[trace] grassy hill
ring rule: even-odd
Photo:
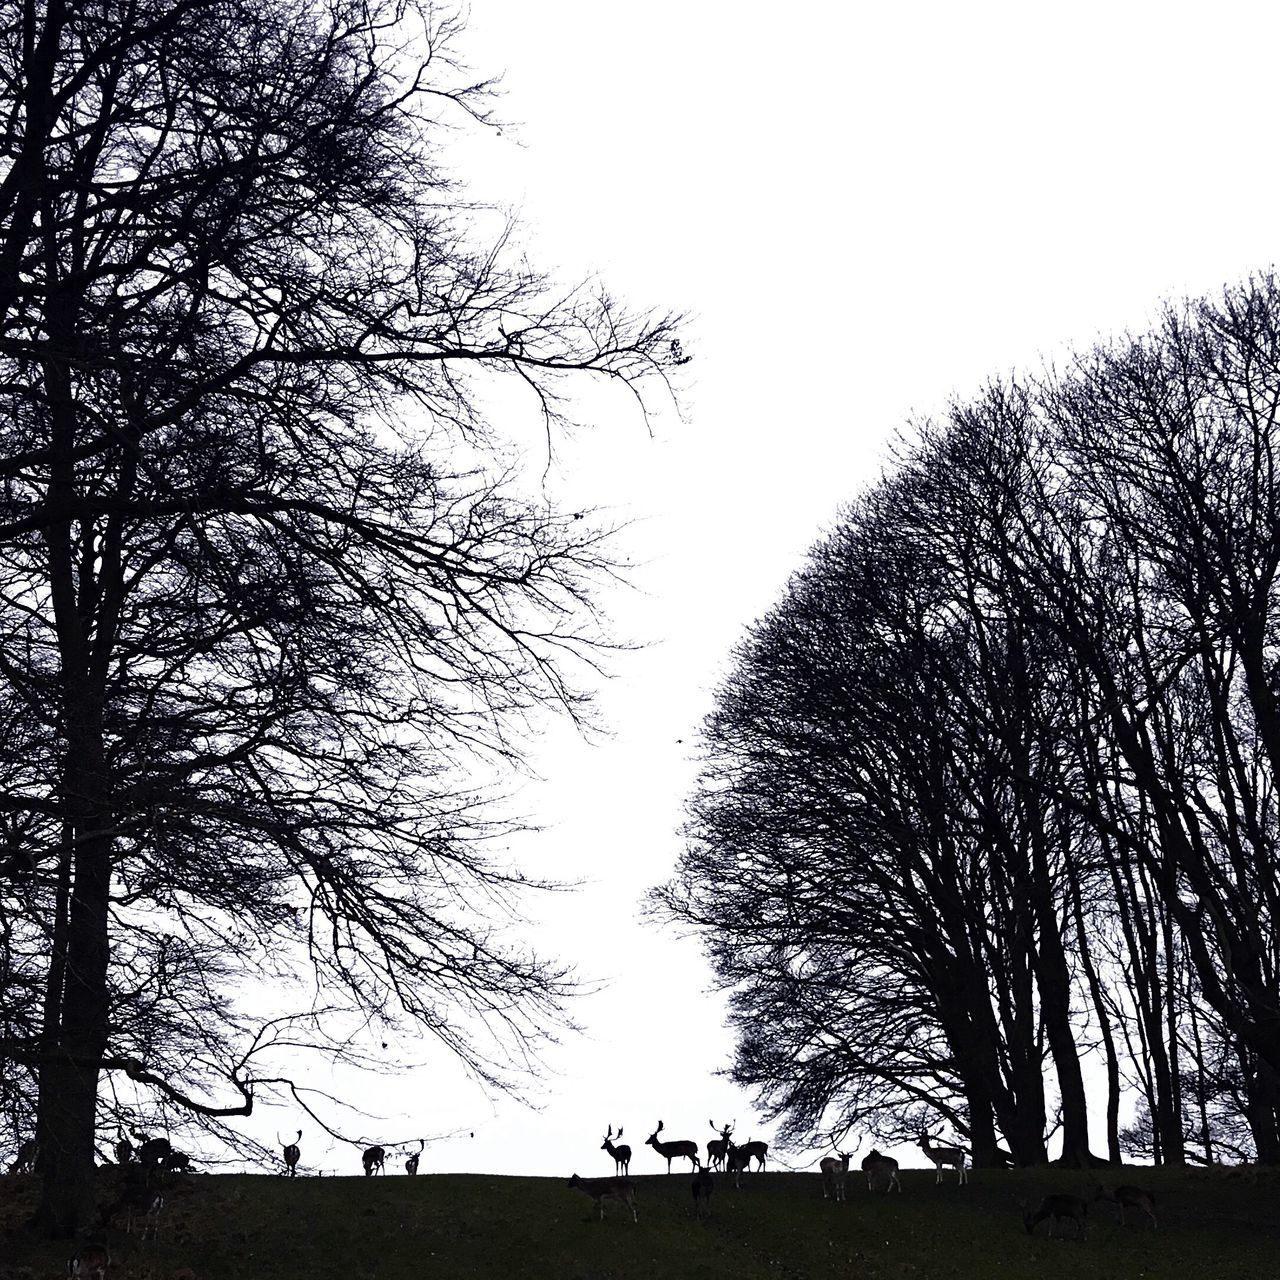
[[[935,1186],[933,1172],[905,1171],[903,1195],[870,1194],[851,1173],[847,1203],[823,1202],[818,1174],[769,1173],[749,1176],[739,1192],[718,1177],[710,1220],[694,1220],[688,1175],[637,1177],[639,1223],[618,1203],[607,1204],[605,1222],[596,1221],[591,1200],[556,1179],[463,1175],[407,1177],[286,1179],[243,1175],[192,1175],[172,1190],[158,1240],[141,1243],[113,1230],[110,1241],[121,1280],[325,1280],[423,1280],[427,1277],[562,1280],[942,1280],[953,1277],[1119,1280],[1140,1277],[1198,1277],[1202,1280],[1277,1280],[1280,1265],[1280,1172],[1245,1170],[1215,1173],[1129,1170],[1124,1177],[1155,1192],[1160,1230],[1117,1224],[1112,1205],[1092,1204],[1086,1240],[1026,1235],[1014,1197],[1036,1198],[1048,1191],[1087,1193],[1091,1178],[1068,1170],[976,1172],[969,1187]],[[29,1241],[16,1228],[29,1210],[34,1189],[26,1178],[0,1179],[0,1280],[64,1278],[68,1248]]]

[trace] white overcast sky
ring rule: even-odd
[[[572,280],[596,271],[628,304],[691,311],[684,345],[693,358],[683,423],[669,414],[649,433],[620,397],[594,431],[557,448],[567,491],[635,522],[621,547],[637,564],[633,589],[604,599],[622,635],[649,647],[619,659],[598,703],[612,736],[585,745],[563,728],[539,738],[519,803],[545,826],[511,850],[531,872],[588,882],[575,896],[534,904],[533,943],[609,984],[574,1010],[585,1031],[553,1055],[534,1110],[484,1099],[435,1052],[397,1088],[367,1083],[388,1137],[467,1126],[476,1136],[430,1146],[421,1169],[553,1174],[612,1172],[599,1146],[607,1123],[624,1124],[638,1174],[664,1167],[642,1142],[661,1117],[667,1137],[711,1138],[707,1122],[737,1120],[739,1136],[771,1136],[752,1116],[749,1100],[713,1073],[727,1065],[731,1046],[700,950],[642,925],[637,902],[673,869],[694,734],[740,629],[767,608],[840,505],[879,473],[894,429],[1013,368],[1026,368],[1149,320],[1161,299],[1215,290],[1273,262],[1280,239],[1273,55],[1280,43],[1280,10],[1268,4],[1084,3],[713,3],[708,0],[474,0],[463,51],[478,72],[504,75],[501,115],[516,127],[466,142],[462,154],[480,195],[520,206],[530,258]],[[304,1164],[358,1173],[358,1156],[304,1132]],[[270,1124],[290,1134],[298,1126],[282,1112]]]

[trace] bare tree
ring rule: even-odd
[[[502,1058],[475,1038],[485,1028],[518,1055],[545,1034],[567,989],[567,973],[505,942],[496,925],[528,881],[485,851],[504,829],[485,816],[482,760],[519,760],[517,728],[539,706],[580,714],[579,672],[601,642],[587,591],[611,565],[595,522],[520,495],[479,388],[499,376],[528,393],[550,430],[575,379],[599,377],[636,392],[682,359],[670,320],[627,316],[602,293],[556,291],[515,257],[446,175],[436,140],[447,117],[484,118],[487,86],[468,81],[449,54],[455,24],[409,4],[123,0],[55,0],[0,8],[0,398],[0,621],[5,713],[25,726],[6,740],[4,914],[17,933],[3,1008],[44,958],[42,1017],[6,1021],[0,1055],[38,1085],[43,1231],[73,1235],[91,1213],[94,1128],[103,1071],[210,1118],[248,1113],[254,1100],[253,1044],[211,1043],[189,1071],[169,1044],[198,1037],[207,1010],[226,1011],[217,976],[299,953],[365,1017],[404,1018],[435,1035],[488,1082],[503,1083]]]

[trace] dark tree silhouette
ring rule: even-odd
[[[691,804],[690,843],[672,884],[656,896],[661,913],[703,930],[742,1032],[735,1070],[808,1137],[835,1112],[836,1127],[908,1111],[913,1091],[968,1136],[977,1158],[1037,1158],[1044,1141],[1041,1044],[1056,1077],[1065,1160],[1091,1162],[1081,1054],[1087,1041],[1100,1045],[1108,1074],[1108,1155],[1116,1160],[1127,1141],[1166,1163],[1253,1150],[1263,1162],[1280,1161],[1280,962],[1276,774],[1280,759],[1277,599],[1280,541],[1274,406],[1280,402],[1280,287],[1267,276],[1210,301],[1169,309],[1152,335],[1096,349],[1060,374],[996,385],[914,432],[894,471],[848,513],[741,648],[706,729],[707,768]],[[1126,1081],[1144,1094],[1143,1123],[1121,1133],[1119,1092]],[[979,1061],[994,1086],[972,1086]],[[947,1047],[925,1063],[921,1043]]]
[[[608,558],[595,522],[523,497],[484,405],[508,403],[481,390],[501,376],[530,397],[550,431],[575,380],[603,378],[636,393],[682,359],[670,319],[628,316],[598,292],[558,293],[507,250],[506,234],[447,177],[436,140],[451,113],[482,118],[488,95],[450,59],[453,24],[409,3],[52,0],[0,6],[0,582],[5,852],[1,883],[4,1071],[37,1089],[43,1231],[72,1235],[91,1215],[95,1120],[104,1070],[211,1118],[250,1111],[256,1076],[219,976],[285,969],[300,956],[363,1017],[408,1017],[495,1085],[507,1079],[501,1045],[521,1055],[554,1025],[568,975],[502,940],[497,925],[527,881],[484,851],[503,828],[485,817],[485,760],[519,760],[514,728],[541,705],[579,714],[576,666],[604,639],[585,603]],[[41,988],[39,1017],[21,995]]]

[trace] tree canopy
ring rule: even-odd
[[[1154,332],[1102,346],[1038,377],[995,381],[937,421],[916,423],[884,478],[845,510],[769,613],[748,630],[704,730],[705,760],[676,877],[653,895],[658,914],[700,932],[731,1001],[740,1040],[732,1069],[798,1137],[821,1142],[854,1127],[888,1139],[912,1137],[940,1119],[956,1128],[981,1163],[1042,1161],[1058,1129],[1064,1159],[1084,1165],[1094,1157],[1081,1060],[1096,1051],[1105,1066],[1108,1159],[1130,1151],[1168,1162],[1229,1157],[1280,1161],[1277,903],[1277,569],[1280,565],[1275,415],[1280,399],[1280,287],[1267,275],[1209,300],[1168,308]],[[1137,1101],[1132,1124],[1120,1123],[1124,1091]]]

